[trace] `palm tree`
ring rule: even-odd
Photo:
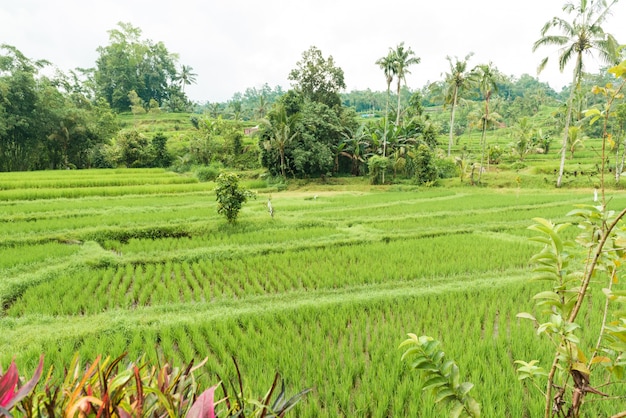
[[[570,154],[570,159],[573,159],[575,151],[580,148],[584,148],[584,142],[587,137],[583,135],[581,127],[576,126],[569,127],[567,148]]]
[[[471,86],[473,80],[471,72],[467,72],[467,64],[473,53],[470,52],[461,62],[456,56],[453,64],[451,57],[446,57],[450,66],[450,72],[445,74],[445,78],[446,90],[444,103],[450,105],[451,110],[449,136],[448,153],[449,157],[451,154],[451,149],[453,142],[453,138],[456,107],[458,103],[458,98],[460,93]]]
[[[402,81],[406,82],[405,76],[410,73],[408,67],[414,64],[419,64],[421,60],[419,57],[413,56],[416,54],[410,49],[412,48],[405,49],[403,41],[392,51],[394,59],[393,62],[393,73],[397,79],[397,93],[398,99],[396,121],[396,126],[399,126],[401,110],[401,100],[400,91]]]
[[[367,131],[365,125],[362,124],[355,130],[348,128],[342,133],[344,137],[339,155],[345,156],[350,159],[352,164],[351,173],[356,176],[360,176],[360,170],[361,166],[365,161],[365,157],[367,146],[369,145]]]
[[[608,63],[616,62],[618,44],[613,36],[604,32],[602,25],[610,13],[610,9],[618,0],[576,0],[576,2],[567,2],[562,9],[568,14],[574,14],[574,18],[571,22],[559,17],[554,17],[545,24],[541,31],[541,38],[536,41],[533,46],[533,51],[543,46],[556,46],[560,47],[558,59],[561,73],[572,58],[576,61],[574,66],[572,84],[569,98],[567,104],[567,111],[563,133],[560,166],[556,187],[561,187],[567,148],[570,121],[572,116],[572,105],[575,92],[580,86],[583,73],[583,54],[596,52],[599,58]],[[540,63],[538,72],[544,69],[550,57],[546,57]],[[552,34],[551,31],[558,31],[558,34]]]
[[[270,135],[269,139],[266,143],[267,148],[273,148],[278,150],[280,158],[280,166],[282,178],[286,176],[286,163],[285,152],[286,146],[294,140],[297,136],[298,132],[295,128],[295,124],[301,115],[298,113],[288,116],[284,106],[280,105],[277,105],[270,113],[270,120],[265,122],[270,126]]]
[[[193,70],[192,66],[183,65],[180,73],[178,77],[179,82],[180,80],[182,93],[184,94],[185,85],[190,85],[196,83],[196,78],[197,74],[192,72]]]
[[[500,77],[499,73],[492,63],[479,65],[474,69],[474,76],[476,77],[479,88],[484,98],[485,102],[484,112],[481,118],[481,126],[482,130],[481,139],[482,150],[481,165],[478,181],[480,183],[481,176],[484,165],[486,146],[486,132],[488,125],[494,123],[496,115],[490,115],[489,104],[490,99],[493,93],[497,91],[497,83]]]
[[[266,95],[263,93],[258,96],[257,106],[255,112],[255,116],[260,119],[264,118],[267,112],[267,110],[269,103],[268,103]]]
[[[390,50],[387,56],[381,58],[376,61],[376,64],[380,66],[384,73],[386,79],[387,87],[387,95],[384,121],[385,125],[384,127],[383,142],[383,156],[386,156],[386,141],[387,133],[389,108],[390,88],[391,84],[393,80],[394,72],[394,68],[395,58],[393,52],[390,47]]]

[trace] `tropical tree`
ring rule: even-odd
[[[498,83],[500,76],[498,70],[494,67],[492,63],[478,65],[474,70],[474,75],[484,99],[484,112],[481,118],[481,126],[482,130],[481,139],[482,152],[481,161],[481,170],[477,181],[480,182],[485,157],[486,143],[486,132],[488,125],[493,124],[498,116],[500,115],[490,114],[489,104],[492,94],[498,90]]]
[[[122,112],[126,112],[131,104],[128,95],[133,89],[144,103],[149,103],[152,98],[162,107],[166,102],[171,106],[184,100],[184,96],[175,81],[177,77],[176,65],[178,60],[177,54],[170,53],[162,42],[154,43],[149,40],[141,40],[141,29],[134,27],[128,23],[119,22],[118,28],[109,31],[109,46],[96,48],[99,55],[96,61],[96,69],[94,75],[97,94],[108,102],[113,109]]]
[[[351,129],[347,127],[345,132],[343,133],[344,139],[340,146],[341,150],[339,154],[348,158],[351,162],[351,173],[356,176],[361,175],[361,166],[365,161],[366,155],[366,151],[369,145],[367,130],[364,124],[362,124],[355,130]]]
[[[528,117],[521,117],[516,126],[513,127],[512,132],[514,140],[511,149],[512,154],[517,156],[520,161],[524,161],[525,156],[533,150],[533,142],[534,128]]]
[[[269,121],[266,121],[270,128],[269,132],[270,132],[269,138],[266,142],[266,148],[274,149],[278,151],[280,158],[280,168],[281,174],[284,178],[286,175],[286,165],[285,150],[288,145],[297,137],[299,132],[295,128],[295,123],[300,117],[298,113],[287,116],[287,114],[284,106],[279,104],[273,108],[269,117]]]
[[[313,45],[309,49],[302,54],[302,59],[297,63],[297,67],[290,72],[288,78],[293,81],[293,85],[296,91],[309,100],[326,104],[329,107],[339,106],[341,103],[339,92],[346,88],[343,70],[335,64],[333,57],[324,58],[321,51]]]
[[[569,15],[574,15],[573,20],[569,21],[560,17],[554,17],[545,24],[541,31],[541,38],[536,41],[533,46],[533,51],[543,46],[556,46],[560,47],[558,59],[561,73],[571,60],[575,59],[571,89],[567,104],[567,109],[563,134],[560,165],[556,186],[560,187],[562,183],[571,117],[575,91],[579,89],[583,74],[583,58],[585,54],[596,53],[599,59],[608,63],[617,63],[617,54],[618,44],[613,36],[605,32],[602,27],[610,13],[610,9],[618,0],[575,0],[575,2],[567,2],[563,7],[563,11]],[[550,57],[546,57],[541,62],[538,69],[539,72],[544,69]]]
[[[390,93],[390,87],[393,80],[395,59],[394,55],[391,49],[386,56],[381,58],[376,61],[376,64],[380,66],[384,73],[387,85],[387,92],[384,122],[383,147],[383,155],[386,155],[386,141],[388,126],[389,105]]]
[[[567,149],[570,154],[570,159],[574,159],[574,154],[577,149],[584,148],[584,140],[587,139],[586,136],[584,136],[581,128],[577,126],[570,126],[569,129],[568,136]]]
[[[453,142],[455,116],[455,112],[458,102],[459,96],[462,91],[470,88],[473,80],[472,73],[467,71],[467,63],[474,53],[469,53],[463,60],[459,60],[456,56],[454,64],[450,56],[446,57],[450,66],[450,72],[445,74],[445,91],[444,104],[450,106],[450,122],[449,133],[448,156],[450,156]]]
[[[406,84],[406,75],[411,73],[408,69],[409,66],[420,63],[421,59],[417,57],[410,47],[405,49],[403,41],[392,51],[394,59],[393,62],[393,72],[397,80],[397,98],[398,102],[397,105],[396,126],[398,126],[400,122],[401,106],[401,96],[400,94],[401,84],[404,80]]]
[[[194,74],[192,66],[182,65],[181,70],[177,77],[177,78],[181,85],[181,90],[184,96],[184,91],[185,85],[195,84],[197,75],[195,72]]]

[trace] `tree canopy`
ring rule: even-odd
[[[341,101],[339,94],[346,87],[343,70],[335,64],[333,57],[324,58],[321,51],[317,47],[312,46],[302,54],[302,59],[296,63],[297,67],[289,73],[289,80],[293,81],[293,87],[306,98],[316,102],[323,103],[330,107],[340,105]]]
[[[195,81],[195,74],[191,73],[191,67],[183,66],[180,75],[177,69],[178,55],[169,52],[163,43],[140,39],[141,29],[134,27],[128,23],[119,22],[117,28],[109,31],[109,45],[97,49],[99,56],[96,63],[95,80],[98,95],[106,100],[113,109],[121,112],[128,111],[131,105],[128,95],[131,91],[135,91],[139,98],[147,105],[151,100],[155,100],[159,106],[167,107],[173,110],[182,110],[187,102],[183,87]]]

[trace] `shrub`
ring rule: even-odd
[[[211,165],[198,167],[195,172],[195,174],[199,181],[203,182],[214,181],[218,176],[223,167],[220,163],[212,163]]]
[[[434,161],[432,152],[428,146],[424,144],[420,144],[416,150],[415,163],[415,181],[419,184],[423,184],[432,182],[436,180],[438,176],[438,171]]]
[[[437,171],[437,177],[442,179],[455,177],[459,175],[459,170],[457,166],[454,161],[449,159],[443,158],[434,158],[434,165]]]
[[[239,187],[238,179],[237,175],[230,173],[222,173],[217,177],[216,198],[218,202],[218,206],[217,213],[225,216],[228,222],[232,224],[236,221],[239,212],[242,206],[250,196],[250,192]]]
[[[238,364],[234,362],[237,373],[238,386],[230,382],[231,391],[221,382],[202,392],[193,374],[205,365],[207,358],[197,365],[192,362],[184,367],[177,367],[167,363],[157,366],[149,364],[142,358],[123,367],[124,354],[115,359],[97,357],[91,364],[81,366],[79,357],[76,353],[59,384],[50,375],[41,389],[34,391],[43,370],[43,355],[33,378],[16,391],[18,382],[17,368],[13,362],[4,376],[0,376],[0,416],[11,416],[9,410],[14,409],[26,417],[45,416],[151,417],[166,416],[174,418],[185,417],[283,416],[297,404],[311,389],[306,389],[289,398],[284,397],[284,381],[281,385],[282,390],[273,396],[280,381],[280,374],[276,372],[272,385],[265,396],[256,398],[248,396],[243,391],[244,386]],[[221,388],[224,394],[219,402],[215,402],[215,391]]]
[[[376,155],[369,158],[368,163],[368,167],[370,179],[370,183],[376,185],[384,183],[384,175],[388,168],[389,164],[389,160],[387,157],[377,156]]]

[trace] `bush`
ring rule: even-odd
[[[217,185],[216,190],[216,199],[218,202],[218,206],[217,210],[218,214],[224,215],[229,223],[235,223],[239,212],[242,206],[247,200],[251,196],[250,192],[239,187],[238,179],[237,175],[230,173],[222,173],[216,178]]]
[[[432,152],[428,146],[424,144],[420,144],[417,149],[415,159],[415,181],[419,184],[424,184],[432,182],[436,180],[438,176],[438,171],[433,156]]]
[[[198,167],[195,171],[195,175],[200,182],[204,182],[213,181],[217,178],[223,168],[223,166],[219,163],[212,163],[211,165]]]
[[[437,177],[443,179],[457,177],[459,174],[459,170],[457,166],[453,160],[442,158],[437,158],[433,160],[437,171]]]
[[[174,418],[183,417],[208,417],[265,416],[269,409],[269,416],[283,416],[295,406],[311,389],[306,389],[289,398],[284,395],[284,382],[280,392],[275,390],[280,382],[280,375],[276,372],[272,385],[263,397],[253,397],[243,392],[244,384],[238,364],[234,361],[238,382],[222,382],[202,391],[197,382],[194,373],[206,364],[207,358],[197,365],[192,362],[184,367],[177,367],[167,363],[156,365],[149,364],[142,358],[123,367],[125,354],[115,359],[97,357],[92,363],[81,367],[79,356],[75,355],[60,383],[55,383],[50,375],[36,392],[36,386],[42,375],[43,367],[43,355],[33,378],[18,389],[18,371],[14,361],[4,375],[0,374],[0,416],[11,416],[10,410],[18,411],[21,416],[46,416],[150,417],[165,416]],[[215,392],[219,390],[222,394],[215,401]]]
[[[384,175],[386,172],[389,165],[389,158],[375,155],[368,159],[368,167],[370,179],[370,183],[374,185],[383,184],[384,182]]]

